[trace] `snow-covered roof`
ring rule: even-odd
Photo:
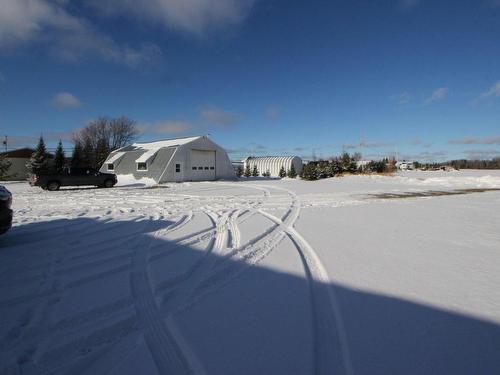
[[[148,150],[137,159],[136,158],[136,163],[145,163],[156,154],[159,150],[159,148],[153,148]]]
[[[193,136],[191,137],[187,137],[163,140],[150,142],[146,142],[134,143],[132,146],[143,149],[150,150],[157,150],[161,148],[169,147],[173,147],[181,145],[184,145],[203,137],[204,136]]]
[[[111,164],[116,162],[122,157],[125,155],[125,152],[117,152],[106,161],[107,164]]]

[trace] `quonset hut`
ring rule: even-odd
[[[261,174],[267,171],[271,172],[270,173],[271,177],[278,177],[280,169],[283,167],[287,173],[293,165],[297,174],[301,173],[303,164],[301,158],[297,156],[270,156],[268,157],[248,157],[243,161],[244,165],[244,170],[248,164],[251,170],[255,165]]]
[[[169,182],[196,181],[206,181],[220,179],[234,179],[235,175],[232,165],[225,150],[205,136],[197,136],[164,140],[145,143],[135,143],[112,152],[106,160],[100,170],[102,172],[115,173],[120,179],[120,175],[132,175],[135,179],[150,178],[158,183]]]

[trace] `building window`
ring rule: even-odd
[[[192,167],[192,170],[197,170],[197,167]]]
[[[210,170],[214,170],[214,169],[213,165],[211,168],[210,166]]]
[[[179,164],[175,164],[175,171],[176,173],[180,173],[181,171],[181,165]]]
[[[110,171],[114,171],[114,164],[112,163],[108,163],[107,166],[107,170]]]
[[[137,165],[137,170],[140,171],[146,171],[148,170],[147,163],[145,162],[138,162]]]
[[[198,167],[198,170],[203,170],[203,167]]]
[[[206,167],[203,169],[208,170],[209,170],[209,167]]]

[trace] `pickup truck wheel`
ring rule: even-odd
[[[55,191],[59,190],[60,186],[60,183],[56,181],[52,181],[47,184],[47,189],[50,191]]]
[[[114,181],[110,179],[108,179],[104,181],[104,187],[106,188],[110,188],[114,186]]]

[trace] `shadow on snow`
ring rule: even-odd
[[[7,236],[0,237],[0,317],[0,373],[107,373],[114,369],[116,373],[125,373],[292,374],[328,373],[333,370],[358,374],[480,374],[494,374],[500,369],[500,326],[487,321],[396,298],[351,289],[341,285],[308,285],[307,279],[215,254],[212,237],[204,246],[186,245],[150,233],[168,228],[174,223],[159,220],[111,221],[77,218],[16,226]],[[311,304],[312,296],[324,287],[334,291],[340,310],[345,338],[340,337],[339,328],[327,325],[335,313],[324,303],[325,311],[315,311],[323,304]],[[342,355],[343,345],[348,347],[349,359]],[[315,298],[326,298],[320,292]]]

